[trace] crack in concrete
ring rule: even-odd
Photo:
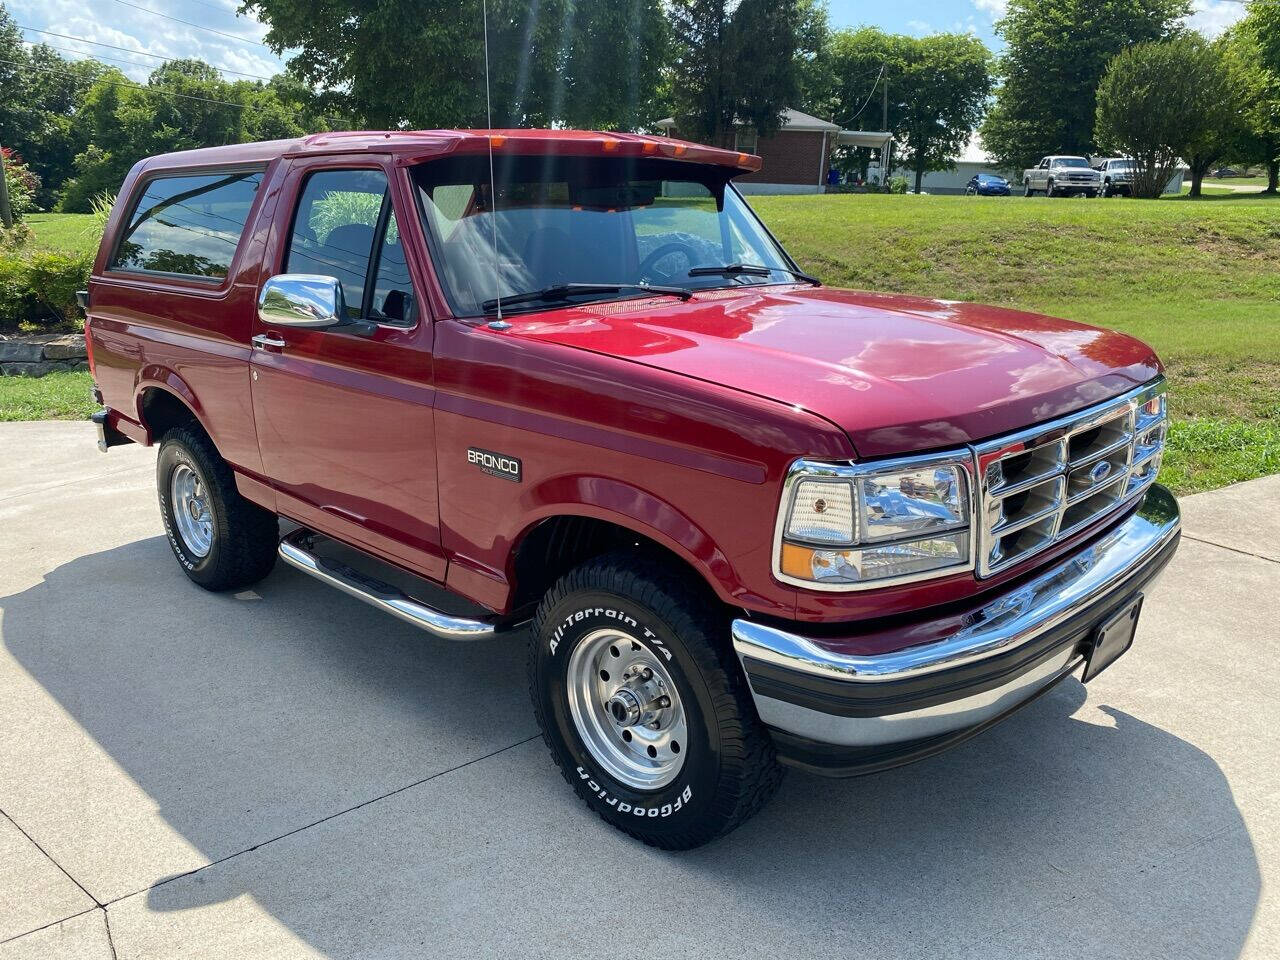
[[[430,781],[484,761],[539,738],[541,734],[535,734],[514,743],[412,782],[393,789],[387,792],[260,842],[254,845],[232,853],[194,869],[161,880],[147,886],[115,898],[101,905],[105,908],[138,895],[196,874],[328,822],[422,785]]]
[[[49,492],[53,490],[84,483],[89,483],[124,476],[134,472],[153,469],[145,464],[110,473],[71,480],[0,498],[0,503],[4,503]]]
[[[0,807],[0,814],[9,822],[51,863],[93,902],[95,906],[100,908],[104,905],[95,897],[53,857],[19,824]]]
[[[1189,535],[1184,531],[1182,536],[1186,539],[1198,543],[1215,547],[1227,551],[1265,561],[1271,563],[1280,564],[1280,560],[1238,548],[1224,545],[1216,542]]]
[[[113,957],[116,957],[107,911],[110,906],[181,879],[186,878],[353,812],[498,755],[537,739],[541,734],[535,734],[514,743],[399,787],[246,848],[227,855],[195,869],[169,877],[105,902],[100,902],[73,877],[0,808],[0,814],[5,816],[52,863],[94,902],[95,906],[1,940],[0,944],[11,942],[98,910],[102,910]]]

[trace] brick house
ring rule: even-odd
[[[861,138],[877,138],[876,145],[887,139],[887,135],[844,130],[837,124],[825,121],[793,109],[784,110],[782,126],[775,135],[759,138],[754,130],[741,129],[736,133],[734,149],[761,156],[763,163],[762,169],[757,173],[736,178],[735,182],[743,193],[767,194],[810,193],[824,192],[831,152],[834,146],[845,143],[861,145]],[[669,136],[677,136],[675,119],[667,118],[657,122],[656,126]]]

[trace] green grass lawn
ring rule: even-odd
[[[1155,346],[1168,367],[1173,425],[1163,478],[1179,492],[1193,492],[1280,471],[1280,202],[1272,198],[1244,195],[1154,201],[835,195],[799,197],[754,197],[750,201],[801,264],[832,285],[991,303],[1043,312],[1132,333]]]
[[[34,420],[86,420],[96,408],[91,399],[92,380],[88,372],[58,372],[38,378],[20,377],[0,377],[0,422]]]
[[[93,217],[88,214],[72,214],[44,213],[27,215],[26,223],[31,227],[36,245],[46,249],[70,251],[95,250],[100,240]]]
[[[1193,492],[1280,471],[1280,201],[1253,193],[1153,201],[850,195],[750,198],[753,205],[801,264],[832,285],[992,303],[1048,313],[1129,332],[1154,345],[1168,366],[1173,424],[1163,478],[1179,492]],[[0,419],[87,416],[87,374],[64,374],[34,380],[0,380]],[[29,218],[39,244],[65,247],[93,243],[89,216],[45,214]]]
[[[1243,176],[1241,177],[1225,177],[1227,178],[1205,177],[1205,184],[1218,184],[1226,186],[1251,186],[1266,187],[1269,179],[1265,176]]]

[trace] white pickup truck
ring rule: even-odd
[[[1023,183],[1025,196],[1030,197],[1041,191],[1050,197],[1077,194],[1083,194],[1089,197],[1097,197],[1101,187],[1101,177],[1098,171],[1094,170],[1086,158],[1078,156],[1047,156],[1037,166],[1024,171]]]

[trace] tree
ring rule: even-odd
[[[243,7],[271,26],[265,39],[274,50],[299,49],[289,64],[298,77],[335,98],[343,97],[350,111],[369,127],[483,127],[487,124],[484,19],[481,0],[387,0],[333,0],[319,5],[308,0],[246,0]],[[612,128],[634,128],[647,119],[657,88],[667,35],[660,0],[488,0],[489,89],[494,126],[537,126],[558,122]]]
[[[42,44],[24,48],[20,31],[5,8],[0,5],[0,144],[13,148],[28,159],[30,170],[42,182],[31,200],[39,207],[52,206],[55,189],[70,175],[74,156],[85,147],[72,128],[72,119],[89,88],[105,68],[93,60],[66,61],[51,48]]]
[[[669,54],[669,28],[660,0],[578,0],[572,7],[567,33],[562,82],[555,85],[546,111],[548,118],[577,129],[637,130],[666,113],[658,102],[657,78]]]
[[[798,0],[741,0],[740,4],[721,0],[672,0],[669,11],[675,55],[672,69],[677,128],[694,139],[730,148],[738,125],[749,127],[761,135],[770,135],[780,128],[783,112],[799,98],[797,60],[800,8]]]
[[[914,173],[915,189],[920,191],[925,172],[951,168],[980,119],[992,87],[991,55],[980,39],[964,34],[938,34],[920,38],[888,34],[872,27],[839,32],[833,37],[831,55],[838,80],[836,121],[843,126],[879,129],[884,120],[881,83],[889,84],[889,128],[903,152],[900,158]]]
[[[1280,190],[1280,13],[1274,5],[1254,3],[1245,18],[1226,37],[1229,66],[1243,106],[1240,125],[1232,151],[1232,159],[1264,164],[1269,172],[1266,192],[1274,194]]]
[[[898,119],[893,130],[901,135],[906,163],[915,173],[915,191],[920,191],[926,170],[951,169],[981,118],[992,88],[990,53],[978,38],[965,34],[937,34],[918,39],[907,47],[907,56],[888,70],[891,99],[898,102]]]
[[[1134,160],[1134,194],[1157,199],[1176,170],[1180,157],[1218,153],[1226,145],[1219,113],[1231,111],[1230,76],[1220,50],[1192,32],[1167,41],[1142,43],[1114,57],[1097,91],[1097,140]]]
[[[174,60],[153,71],[145,85],[135,84],[116,70],[105,71],[90,88],[72,126],[85,145],[74,159],[75,178],[67,183],[60,204],[67,211],[85,211],[100,192],[114,193],[133,164],[148,155],[252,140],[291,137],[330,128],[317,100],[295,76],[278,77],[267,83],[224,80],[216,69],[199,60]]]
[[[1002,80],[992,108],[982,127],[982,143],[999,168],[1021,171],[1049,153],[1092,155],[1095,151],[1096,91],[1111,58],[1137,44],[1172,37],[1189,11],[1188,0],[1009,0],[1007,12],[995,27],[1007,45],[998,65]]]
[[[798,7],[795,60],[796,81],[798,90],[795,106],[812,115],[828,119],[833,117],[839,108],[836,92],[838,82],[832,52],[832,36],[825,0],[800,0]]]

